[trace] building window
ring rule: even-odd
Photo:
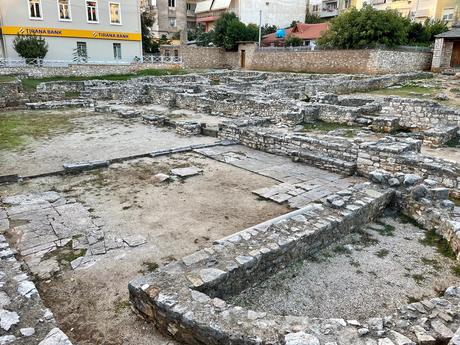
[[[197,26],[196,21],[187,21],[187,28],[190,29],[195,29]]]
[[[196,8],[196,4],[192,3],[186,3],[186,7],[187,11],[195,11]]]
[[[176,18],[174,17],[170,17],[169,20],[169,26],[172,27],[176,27]]]
[[[319,5],[313,5],[312,8],[312,12],[319,12]]]
[[[28,0],[29,6],[29,18],[32,19],[43,19],[42,15],[42,11],[41,0]]]
[[[70,0],[58,0],[58,6],[59,16],[59,20],[64,21],[70,21],[71,19],[71,15]]]
[[[75,62],[87,62],[88,58],[88,53],[87,46],[86,42],[77,42],[77,46],[76,51],[74,57]]]
[[[109,2],[110,19],[110,23],[113,24],[121,24],[121,14],[120,3],[113,2]]]
[[[452,21],[454,17],[454,8],[447,8],[443,10],[442,19],[445,21]]]
[[[346,9],[350,7],[351,5],[351,0],[345,0],[344,8]]]
[[[116,60],[120,60],[122,59],[121,44],[122,43],[113,43],[113,47],[114,59]]]
[[[168,0],[168,6],[172,8],[175,8],[176,6],[176,1],[174,0]]]
[[[97,1],[86,1],[87,17],[87,21],[97,23],[98,21],[98,10]]]

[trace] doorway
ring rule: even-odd
[[[460,67],[460,41],[455,41],[453,44],[451,59],[451,67]]]
[[[241,50],[240,65],[241,68],[245,68],[246,56],[246,52],[245,50]]]

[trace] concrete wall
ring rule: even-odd
[[[238,52],[227,52],[222,49],[214,47],[205,47],[183,46],[178,47],[162,47],[161,52],[163,55],[165,50],[169,49],[171,52],[175,49],[179,49],[179,54],[182,58],[185,68],[197,69],[206,68],[221,68],[226,67],[235,68],[239,66],[239,56]]]

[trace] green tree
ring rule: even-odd
[[[203,31],[197,34],[196,43],[199,46],[209,46],[214,44],[214,31],[205,32]]]
[[[157,41],[152,37],[150,31],[152,26],[155,22],[154,18],[147,12],[143,12],[141,15],[141,27],[142,41],[143,51],[150,54],[159,52],[159,45]]]
[[[238,46],[237,41],[256,41],[258,37],[258,26],[254,24],[244,25],[234,13],[224,13],[215,23],[213,35],[213,42],[216,46],[221,47],[227,50],[232,51],[236,50]]]
[[[321,46],[326,47],[348,49],[354,49],[369,48],[381,45],[392,47],[408,43],[408,34],[410,26],[410,20],[404,17],[395,10],[385,10],[381,11],[374,9],[371,5],[367,5],[359,10],[353,7],[332,20],[329,30],[317,41]]]
[[[313,24],[320,23],[324,22],[324,20],[316,14],[311,13],[309,10],[310,9],[307,9],[305,17],[305,23],[308,24]]]
[[[43,59],[46,55],[48,51],[48,45],[44,38],[38,36],[30,35],[18,35],[13,42],[13,46],[18,55],[25,59],[27,64],[33,64],[37,62],[37,59]]]
[[[278,29],[279,28],[275,25],[264,24],[266,25],[262,26],[262,36],[269,35],[267,34],[275,33]]]
[[[447,23],[442,20],[438,20],[426,19],[423,24],[416,22],[412,22],[409,29],[408,38],[409,44],[416,45],[428,46],[432,44],[435,39],[435,36],[448,30]]]
[[[303,40],[300,38],[293,35],[289,35],[285,41],[285,46],[290,47],[295,47],[303,45]]]

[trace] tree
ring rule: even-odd
[[[152,37],[150,31],[152,26],[155,22],[155,19],[147,12],[143,12],[141,15],[141,27],[142,39],[143,51],[150,54],[159,52],[159,45],[157,41]]]
[[[311,13],[309,9],[307,9],[305,17],[305,23],[308,24],[313,24],[320,23],[324,22],[324,20],[316,14]]]
[[[410,20],[404,17],[395,10],[385,10],[381,11],[374,9],[371,5],[366,5],[359,10],[352,8],[332,20],[329,30],[317,41],[321,46],[346,49],[356,49],[369,48],[381,45],[392,47],[408,43],[408,34],[410,26]]]
[[[213,34],[213,42],[216,46],[221,47],[229,51],[235,51],[238,47],[237,41],[256,41],[258,37],[258,26],[254,24],[244,25],[234,13],[225,13],[216,21]]]
[[[297,36],[291,35],[290,36],[289,35],[285,41],[285,46],[288,47],[293,47],[302,46],[303,44],[303,40]]]
[[[25,59],[27,64],[33,64],[37,63],[37,59],[43,59],[46,55],[48,51],[48,45],[45,40],[45,39],[39,36],[29,35],[18,35],[13,42],[13,46],[18,55]]]
[[[278,29],[276,25],[272,25],[266,24],[263,26],[262,27],[262,36],[269,35],[267,34],[275,33]]]

